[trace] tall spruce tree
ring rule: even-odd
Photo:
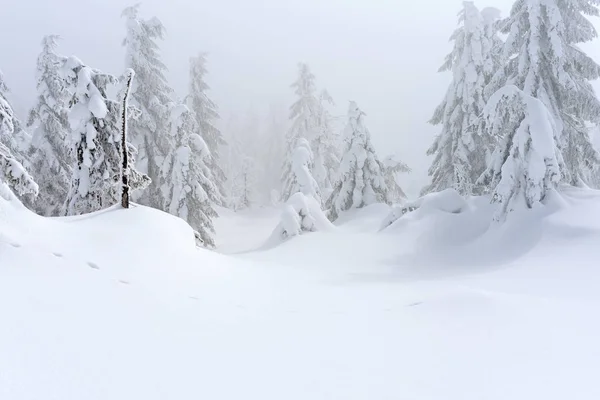
[[[486,20],[472,2],[466,1],[459,15],[459,27],[450,38],[454,41],[454,47],[439,72],[452,71],[453,78],[442,103],[438,106],[430,123],[434,125],[441,125],[441,131],[426,154],[435,156],[429,171],[432,180],[431,184],[423,189],[423,193],[440,191],[450,188],[456,189],[460,194],[469,195],[479,191],[475,186],[476,181],[485,169],[491,145],[481,136],[477,135],[478,121],[487,99],[484,90],[495,72],[498,62],[494,60],[495,35],[489,15]]]
[[[27,123],[27,127],[35,127],[29,153],[31,165],[31,172],[40,187],[40,192],[33,206],[34,210],[40,215],[49,216],[56,216],[64,214],[63,208],[68,194],[72,174],[73,158],[70,142],[70,130],[68,115],[73,88],[69,88],[68,83],[63,74],[63,67],[67,58],[56,53],[57,43],[59,37],[55,35],[49,35],[42,40],[42,50],[38,57],[37,64],[37,89],[38,93],[37,102],[30,112]]]
[[[339,172],[340,176],[327,203],[330,220],[335,221],[341,212],[354,208],[359,208],[376,203],[390,203],[389,193],[383,169],[383,165],[379,159],[371,142],[370,134],[364,123],[365,113],[360,110],[356,103],[352,101],[349,106],[348,115],[348,122],[345,129],[346,148],[342,158]]]
[[[290,119],[292,123],[286,138],[286,154],[283,169],[282,179],[283,183],[282,200],[286,201],[294,192],[296,184],[293,172],[293,160],[297,142],[302,138],[307,140],[310,144],[311,150],[314,156],[311,172],[314,176],[320,188],[325,188],[325,193],[331,193],[336,168],[339,163],[337,141],[331,125],[331,117],[326,108],[327,104],[334,104],[327,91],[323,91],[318,96],[315,82],[315,78],[307,64],[301,63],[298,66],[298,78],[292,85],[298,100],[290,108]]]
[[[141,117],[132,120],[129,126],[130,139],[132,143],[138,150],[138,157],[137,168],[148,175],[152,181],[148,190],[143,192],[138,200],[142,204],[161,209],[165,202],[160,189],[161,183],[161,168],[166,154],[173,150],[174,145],[169,134],[169,104],[174,100],[174,90],[168,85],[165,75],[167,68],[161,60],[157,40],[163,39],[165,32],[163,24],[156,18],[146,20],[139,17],[139,4],[125,9],[122,14],[126,19],[126,37],[123,43],[126,49],[126,67],[135,71],[136,77],[132,88],[130,104],[141,111]]]
[[[505,57],[511,61],[499,72],[501,84],[513,84],[529,95],[542,101],[555,119],[555,124],[560,133],[559,146],[566,166],[562,172],[563,180],[570,185],[580,185],[585,182],[590,170],[600,163],[600,157],[592,145],[586,123],[600,121],[600,103],[590,81],[600,78],[600,66],[577,46],[597,38],[597,33],[593,25],[585,16],[600,16],[598,0],[523,0],[515,3],[502,31],[508,35],[505,50]]]
[[[173,103],[170,106],[171,132],[172,140],[175,145],[167,155],[161,172],[163,184],[161,189],[163,192],[162,196],[165,200],[164,209],[171,214],[186,220],[195,231],[197,239],[206,247],[215,247],[213,236],[215,231],[212,219],[219,216],[213,206],[210,194],[219,190],[211,179],[211,172],[209,166],[211,162],[211,154],[207,144],[199,134],[200,129],[194,115],[185,105]]]
[[[201,135],[207,145],[211,155],[209,161],[209,165],[217,190],[209,194],[212,201],[219,205],[224,205],[225,174],[221,166],[220,148],[227,144],[221,132],[215,125],[215,121],[220,118],[217,105],[208,96],[207,92],[210,88],[204,79],[207,73],[206,64],[206,54],[202,53],[195,57],[190,58],[190,82],[189,93],[186,100],[189,108],[193,113],[198,123]]]

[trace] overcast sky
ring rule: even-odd
[[[271,103],[282,103],[287,107],[294,99],[289,86],[295,78],[297,61],[308,62],[317,77],[318,87],[327,88],[337,104],[336,115],[345,113],[348,100],[355,100],[367,114],[367,123],[376,147],[382,156],[396,151],[415,170],[410,179],[413,193],[425,184],[429,161],[424,154],[437,130],[426,123],[445,92],[450,75],[435,73],[451,46],[447,39],[456,26],[456,15],[462,4],[461,0],[178,0],[147,0],[142,2],[141,14],[145,17],[157,16],[167,28],[168,34],[162,45],[164,60],[169,67],[170,83],[180,95],[186,94],[188,58],[200,51],[210,52],[208,82],[224,116],[243,113],[249,109],[266,110]],[[68,55],[74,54],[90,65],[115,74],[122,73],[124,56],[121,44],[124,34],[124,21],[120,16],[122,9],[134,3],[122,0],[6,0],[2,2],[3,21],[0,27],[0,68],[12,90],[17,109],[22,111],[31,104],[35,95],[35,64],[41,38],[46,34],[60,34],[63,38],[60,51]],[[476,3],[480,9],[489,6],[498,7],[506,16],[513,0],[490,0]],[[600,60],[600,41],[585,47],[596,60]]]

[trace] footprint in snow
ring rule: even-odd
[[[92,262],[89,262],[87,263],[90,268],[98,270],[100,269],[98,265]]]
[[[118,282],[122,284],[129,285],[130,285],[130,282],[125,280],[119,280]]]
[[[9,243],[9,245],[15,248],[20,248],[21,246],[21,244],[15,243]]]
[[[418,306],[423,304],[423,302],[417,302],[413,303],[406,305],[409,307],[413,307]]]
[[[56,252],[51,253],[56,257],[58,258],[62,258],[63,256],[63,254]]]

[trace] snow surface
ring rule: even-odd
[[[471,198],[460,214],[432,207],[408,213],[383,232],[377,233],[390,208],[378,204],[341,215],[335,230],[303,234],[269,250],[249,251],[265,242],[279,219],[280,209],[260,209],[241,213],[223,212],[217,224],[221,250],[235,254],[226,255],[195,248],[193,232],[184,222],[164,213],[139,206],[126,210],[116,208],[79,217],[44,219],[25,210],[15,199],[0,201],[0,400],[253,399],[272,400],[391,399],[439,400],[600,399],[600,353],[599,288],[600,192],[573,189],[565,194],[561,208],[541,207],[508,220],[502,227],[489,227],[494,208],[486,198]]]

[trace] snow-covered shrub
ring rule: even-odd
[[[330,223],[325,214],[321,209],[319,203],[311,196],[298,192],[291,197],[285,205],[281,216],[281,220],[272,235],[271,241],[283,241],[295,236],[297,236],[307,232],[326,231],[333,229],[333,225]]]
[[[352,101],[349,106],[348,121],[345,130],[346,149],[342,157],[338,181],[334,187],[334,191],[327,202],[327,207],[331,221],[338,219],[340,213],[354,208],[358,208],[377,203],[383,203],[390,204],[389,195],[382,163],[378,158],[371,141],[370,134],[364,123],[365,113],[359,109],[356,103]]]

